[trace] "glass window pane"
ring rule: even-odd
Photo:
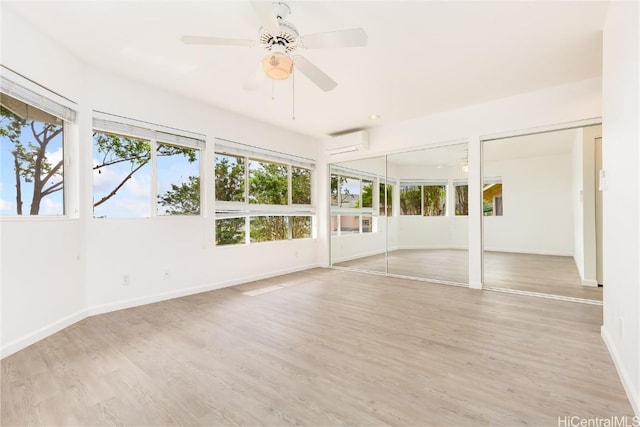
[[[456,185],[455,188],[456,203],[455,210],[455,215],[468,215],[468,185]]]
[[[341,178],[337,175],[333,174],[331,176],[331,206],[337,206],[339,205],[338,200],[339,202],[339,183]]]
[[[371,208],[373,205],[373,182],[368,180],[362,180],[362,208]]]
[[[99,218],[110,217],[150,217],[150,200],[151,196],[150,175],[151,146],[149,141],[130,137],[95,131],[93,135],[93,177],[94,217]]]
[[[331,235],[337,235],[338,233],[338,216],[331,216]]]
[[[241,244],[245,242],[245,218],[225,218],[215,220],[216,226],[216,245],[222,245]]]
[[[423,212],[423,216],[444,216],[446,212],[446,185],[430,185],[428,186],[423,186],[424,201]]]
[[[199,150],[162,144],[158,144],[156,153],[157,159],[157,215],[200,215],[200,189]]]
[[[307,238],[311,238],[311,232],[312,220],[311,216],[294,216],[290,218],[291,230],[291,234],[293,239]]]
[[[292,166],[292,204],[304,204],[308,205],[311,204],[311,171],[307,169],[295,167]]]
[[[488,216],[502,216],[502,183],[494,179],[493,182],[484,185],[483,190],[483,215]]]
[[[251,243],[260,242],[282,240],[288,240],[288,224],[287,217],[283,216],[256,216],[250,218],[250,239]]]
[[[245,157],[233,156],[215,153],[215,188],[216,200],[223,201],[230,201],[245,202]]]
[[[340,189],[339,206],[349,208],[355,208],[359,207],[360,197],[360,180],[356,178],[346,177],[341,177],[340,185]]]
[[[2,104],[0,116],[0,174],[0,215],[64,215],[63,178],[63,124],[59,119],[2,93]]]
[[[256,204],[288,205],[288,169],[286,165],[249,159],[249,203]]]
[[[414,186],[402,185],[400,189],[400,199],[401,215],[421,215],[421,186]]]
[[[362,216],[362,233],[368,233],[372,232],[372,216]]]
[[[360,232],[360,226],[359,222],[360,218],[359,216],[340,216],[340,231],[342,235],[349,234],[356,234]]]
[[[392,216],[392,186],[388,184],[380,183],[379,186],[379,216]],[[385,203],[385,193],[386,195],[386,206]]]

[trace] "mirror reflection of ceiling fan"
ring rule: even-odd
[[[186,44],[253,47],[262,47],[267,51],[267,55],[263,58],[257,70],[248,77],[243,86],[246,90],[256,90],[266,77],[276,80],[284,80],[290,76],[294,67],[308,78],[323,91],[330,91],[336,87],[337,83],[319,68],[303,56],[296,53],[299,48],[309,49],[324,48],[357,47],[367,46],[367,35],[363,29],[357,28],[305,35],[300,36],[296,27],[284,19],[292,12],[286,3],[274,2],[252,1],[251,4],[262,24],[258,32],[258,39],[254,40],[199,36],[184,36],[180,39]]]

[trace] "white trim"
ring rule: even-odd
[[[252,160],[263,160],[297,167],[311,170],[315,170],[317,160],[289,154],[241,143],[219,138],[214,139],[214,153],[232,156],[242,157],[246,157]]]
[[[374,250],[376,251],[371,251],[350,256],[330,260],[331,267],[341,267],[339,266],[335,266],[336,263],[346,262],[366,257],[371,256],[379,255],[385,253],[385,250]],[[352,235],[359,236],[363,234],[361,233],[347,234],[349,235],[339,236],[333,235],[332,238],[341,237],[346,237]],[[372,233],[363,233],[367,235]],[[353,267],[348,267],[351,268]]]
[[[636,416],[640,417],[640,396],[635,389],[632,381],[622,362],[622,360],[607,329],[603,324],[601,330],[601,336],[610,355],[613,361],[627,396]]]
[[[0,91],[5,94],[42,110],[68,122],[75,122],[78,107],[76,103],[50,90],[7,68],[4,66],[0,65]]]
[[[520,254],[542,255],[555,256],[561,256],[572,257],[574,256],[573,252],[556,251],[540,250],[527,250],[504,248],[490,248],[484,247],[482,252],[504,252]]]
[[[603,302],[602,301],[573,297],[564,296],[551,294],[528,291],[520,290],[516,289],[504,288],[489,286],[484,286],[483,290],[505,293],[528,296],[543,298],[562,301],[579,303],[591,305],[602,306]]]
[[[92,125],[94,130],[156,141],[160,144],[167,144],[180,146],[197,149],[203,149],[205,144],[206,137],[203,135],[137,120],[97,111],[93,111]]]
[[[4,358],[33,344],[87,317],[87,310],[83,309],[55,321],[6,344],[3,344],[0,350],[0,359]]]
[[[502,139],[520,136],[551,132],[562,130],[585,127],[589,126],[600,125],[602,124],[602,117],[596,117],[592,118],[557,124],[542,126],[539,127],[514,130],[492,134],[482,135],[480,137],[481,142],[492,141],[490,140]]]
[[[252,275],[237,279],[228,280],[206,284],[189,288],[160,293],[126,300],[90,307],[86,310],[89,316],[97,315],[115,311],[182,297],[220,289],[269,278],[291,273],[310,269],[318,267],[318,264],[308,264],[279,270],[266,273]]]
[[[582,280],[582,284],[583,286],[594,287],[598,287],[598,282],[595,280]]]

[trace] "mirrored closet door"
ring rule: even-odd
[[[333,266],[440,282],[462,284],[468,284],[468,228],[467,143],[422,149],[362,160],[335,163],[330,165],[331,181],[331,262]]]

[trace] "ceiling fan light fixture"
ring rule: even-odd
[[[265,56],[262,61],[263,70],[268,77],[275,80],[283,80],[288,78],[291,73],[293,62],[291,58],[284,53],[278,52],[272,52]]]

